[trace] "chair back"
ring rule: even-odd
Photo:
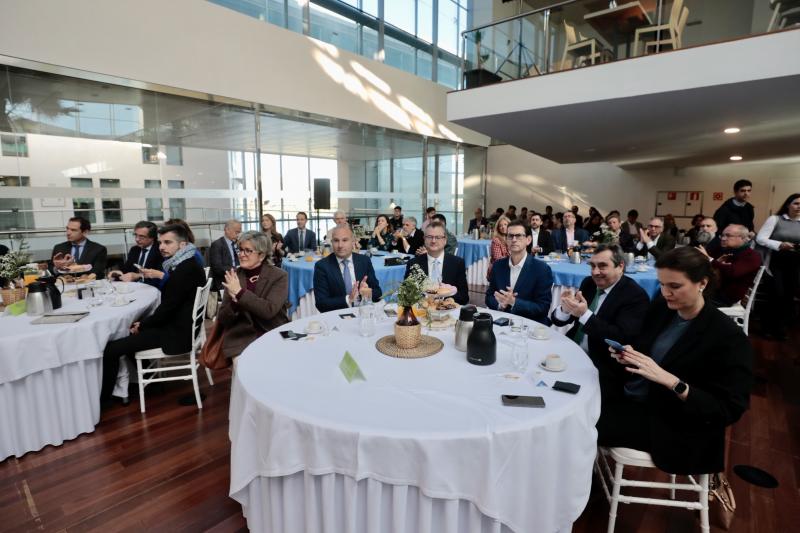
[[[681,36],[686,26],[688,20],[689,12],[688,7],[684,7],[679,18],[677,26],[677,36]],[[673,47],[676,48],[678,47]]]
[[[193,355],[198,352],[204,343],[206,337],[204,319],[210,291],[212,280],[208,279],[205,285],[197,288],[196,294],[193,306],[192,318],[193,322],[191,343]]]
[[[674,28],[678,27],[679,20],[682,13],[683,4],[683,0],[674,0],[671,8],[669,20],[668,24]]]
[[[566,46],[577,43],[577,38],[575,28],[572,26],[565,20],[563,22],[566,40]]]
[[[744,304],[745,310],[742,327],[746,335],[749,334],[749,321],[751,310],[756,299],[756,296],[761,280],[766,269],[766,265],[762,265],[759,269],[754,279],[753,284],[746,294],[743,300],[747,299]]]

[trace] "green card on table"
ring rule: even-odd
[[[339,365],[341,371],[348,382],[352,382],[355,379],[360,379],[365,381],[366,379],[357,363],[348,350],[344,355],[344,356]]]

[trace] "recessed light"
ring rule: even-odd
[[[735,134],[740,132],[740,128],[736,127],[731,127],[724,129],[724,133],[729,134]]]
[[[733,155],[728,158],[732,161],[740,161],[743,159],[741,155]]]

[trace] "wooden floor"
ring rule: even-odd
[[[0,531],[209,531],[222,532],[247,530],[240,506],[227,496],[229,480],[228,403],[231,380],[227,372],[216,372],[216,386],[202,385],[206,398],[203,411],[178,405],[177,400],[192,389],[181,384],[148,391],[148,412],[141,416],[136,401],[127,407],[116,406],[104,412],[96,431],[64,444],[0,462]],[[795,331],[790,342],[778,343],[752,337],[757,355],[755,371],[761,377],[751,398],[751,408],[731,432],[729,466],[749,463],[769,471],[781,482],[779,488],[772,490],[751,486],[729,472],[739,506],[732,532],[766,533],[800,531],[800,333]],[[692,511],[621,504],[616,531],[672,533],[700,530]],[[573,529],[577,533],[605,531],[609,506],[595,484],[590,501]]]

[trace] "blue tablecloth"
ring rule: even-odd
[[[315,256],[315,261],[309,262],[302,258],[295,262],[284,259],[281,266],[289,275],[289,302],[291,306],[289,313],[290,317],[295,311],[301,298],[313,289],[313,278],[314,266],[321,257]],[[381,290],[385,293],[389,290],[396,288],[404,278],[406,265],[392,266],[388,267],[384,266],[384,260],[388,257],[398,257],[397,253],[383,256],[375,256],[371,259]]]
[[[482,239],[478,240],[470,238],[462,237],[457,239],[458,245],[457,255],[463,259],[464,259],[466,268],[468,268],[474,263],[479,261],[490,254],[490,249],[491,239]]]
[[[586,277],[590,275],[590,267],[585,261],[580,264],[575,264],[565,261],[551,261],[547,262],[553,273],[554,281],[554,285],[558,285],[575,288],[580,287],[582,280]],[[660,289],[656,271],[651,263],[647,263],[647,272],[636,272],[631,270],[626,270],[625,274],[635,281],[647,292],[651,299],[656,296]]]

